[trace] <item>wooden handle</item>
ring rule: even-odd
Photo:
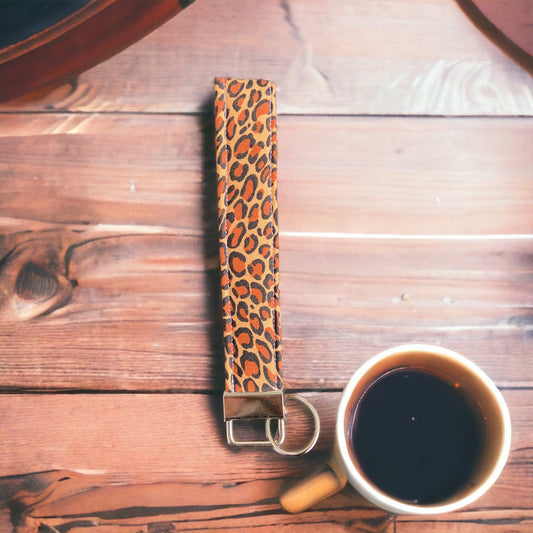
[[[281,495],[280,502],[283,508],[290,513],[298,513],[306,510],[343,489],[346,484],[346,478],[340,479],[328,465],[326,469],[305,479]]]

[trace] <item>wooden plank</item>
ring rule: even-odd
[[[353,527],[370,532],[393,533],[393,517],[378,509],[374,509],[362,502],[362,506],[353,507],[353,498],[339,495],[334,504],[322,505],[315,510],[299,516],[284,514],[274,498],[284,481],[278,480],[260,480],[236,484],[163,482],[142,484],[112,483],[103,475],[82,475],[69,471],[52,471],[0,481],[3,492],[9,496],[9,503],[14,509],[5,526],[15,524],[14,533],[68,531],[77,533],[95,531],[107,533],[151,533],[155,531],[222,531],[233,530],[238,522],[240,528],[266,532],[274,530],[301,533],[328,522],[328,531],[338,532],[353,531]],[[0,509],[6,502],[0,500]]]
[[[0,333],[0,385],[4,388],[55,389],[210,390],[222,388],[222,359],[216,247],[207,254],[202,238],[159,232],[113,232],[111,228],[77,228],[28,232],[4,235],[0,284],[2,299],[0,307],[3,329]],[[282,238],[281,263],[285,373],[288,387],[342,388],[356,368],[372,355],[390,346],[411,342],[441,344],[457,350],[479,362],[500,386],[530,386],[532,344],[530,238],[467,241],[448,239],[311,239],[286,235]],[[517,363],[508,366],[509,356]]]
[[[222,349],[213,354],[207,351],[209,339],[206,330],[193,325],[171,326],[165,327],[139,321],[121,323],[74,325],[33,327],[29,325],[13,326],[11,335],[2,334],[2,371],[0,387],[4,390],[114,390],[166,391],[173,390],[223,390]],[[325,324],[320,335],[315,333],[324,322],[314,321],[309,325],[298,328],[298,338],[285,334],[284,371],[287,387],[291,389],[310,388],[339,389],[345,386],[353,372],[370,357],[392,346],[413,342],[436,344],[459,351],[480,365],[499,386],[520,387],[531,385],[531,339],[522,332],[504,332],[466,328],[458,333],[445,328],[355,327],[348,332],[332,323]],[[295,329],[284,321],[284,331]],[[302,331],[308,333],[310,339],[300,336]],[[508,364],[513,357],[519,364]],[[192,359],[199,367],[191,366]]]
[[[113,227],[73,227],[8,234],[3,236],[1,276],[0,387],[12,389],[220,390],[223,377],[216,246],[208,250],[202,239],[143,227],[113,231]],[[458,350],[482,365],[500,386],[529,386],[532,373],[531,269],[530,258],[531,239],[485,239],[469,241],[449,239],[317,239],[282,235],[281,266],[285,374],[288,387],[342,388],[356,368],[369,357],[390,346],[412,342],[439,344]],[[507,364],[510,356],[516,364]]]
[[[279,192],[281,231],[371,234],[533,234],[533,184],[531,178],[533,123],[526,119],[359,118],[347,117],[282,117],[279,122],[280,153],[279,164],[280,183]],[[43,115],[5,114],[1,117],[0,208],[1,216],[50,222],[89,224],[101,223],[170,226],[180,231],[197,232],[214,222],[215,192],[212,117],[77,114]]]
[[[284,231],[304,231],[382,234],[473,234],[530,233],[533,226],[529,201],[533,196],[531,181],[533,126],[528,120],[482,119],[408,119],[396,117],[391,119],[341,117],[325,121],[315,118],[293,118],[279,121],[280,224]]]
[[[533,527],[533,518],[525,512],[517,512],[516,516],[499,518],[483,517],[476,519],[478,521],[462,520],[453,521],[448,519],[440,521],[439,520],[431,521],[397,521],[395,533],[435,533],[443,531],[444,528],[447,533],[483,533],[487,532],[494,533],[529,533]]]
[[[3,438],[0,444],[0,509],[9,506],[16,531],[69,531],[84,527],[102,531],[130,531],[135,525],[141,531],[151,531],[147,524],[166,523],[181,531],[191,528],[222,530],[238,518],[243,527],[269,528],[277,524],[291,532],[295,523],[310,526],[332,522],[332,531],[351,531],[359,525],[369,531],[393,531],[389,527],[392,516],[378,510],[348,489],[324,502],[310,512],[295,516],[286,515],[278,508],[277,497],[287,478],[295,478],[316,467],[326,456],[324,452],[332,443],[335,412],[340,393],[314,393],[306,395],[318,408],[323,422],[323,435],[319,444],[320,451],[298,459],[282,457],[269,451],[229,450],[222,439],[218,398],[200,395],[111,394],[0,395],[0,409],[3,421]],[[469,523],[482,523],[498,532],[500,524],[530,523],[533,517],[531,506],[532,454],[529,439],[532,428],[533,389],[521,391],[504,391],[513,422],[513,440],[511,457],[500,479],[483,498],[463,511],[439,517],[441,528],[460,521],[469,532]],[[297,435],[305,427],[306,419],[297,416],[289,419],[289,426]]]
[[[30,119],[23,114],[14,116],[4,115],[0,128],[2,133],[0,148],[2,155],[0,181],[3,193],[0,198],[0,212],[3,217],[10,216],[41,221],[89,223],[171,226],[184,230],[200,230],[202,218],[202,151],[203,143],[201,119],[194,117],[179,119],[173,124],[173,117],[162,117],[162,122],[137,116],[104,118],[93,114],[86,115],[38,116]],[[29,202],[28,197],[39,200]]]
[[[321,415],[322,431],[316,453],[296,459],[277,455],[268,450],[237,450],[226,447],[221,412],[221,395],[175,394],[0,394],[3,434],[0,450],[0,477],[60,469],[89,474],[105,475],[117,483],[123,475],[132,482],[139,483],[175,480],[185,483],[233,483],[298,476],[321,461],[333,445],[335,414],[341,393],[305,393]],[[532,410],[533,390],[502,390],[510,409],[513,429],[511,457],[501,480],[484,499],[483,507],[487,505],[506,506],[514,497],[514,507],[523,507],[531,496],[532,454],[529,438],[533,423]],[[291,439],[301,439],[308,424],[307,418],[289,403],[288,432]],[[232,468],[233,461],[238,461],[239,469]],[[208,460],[210,468],[204,468]]]
[[[262,2],[260,9],[254,0],[233,0],[231,11],[223,0],[196,3],[139,43],[47,95],[7,105],[2,109],[98,111],[197,112],[210,99],[212,79],[217,75],[229,74],[244,77],[264,77],[275,80],[281,89],[279,111],[283,113],[469,115],[531,115],[533,111],[533,79],[484,36],[465,15],[456,3],[448,0],[414,3],[409,0],[358,1],[342,0],[325,4],[319,0],[292,0],[288,2]]]
[[[265,449],[253,450],[229,448],[225,442],[221,395],[183,394],[59,394],[0,394],[0,411],[2,415],[2,441],[0,445],[0,477],[57,470],[67,470],[84,474],[107,476],[108,482],[154,483],[166,481],[199,484],[220,483],[229,485],[262,480],[278,480],[292,476],[298,476],[311,466],[317,466],[331,448],[336,407],[340,393],[312,394],[305,395],[315,403],[323,422],[322,435],[314,455],[297,459],[281,456]],[[290,403],[288,434],[301,438],[308,419]]]

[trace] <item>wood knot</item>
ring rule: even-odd
[[[21,269],[16,279],[15,286],[15,292],[21,299],[31,301],[52,298],[59,288],[59,284],[57,278],[54,274],[50,273],[40,266],[32,262],[27,262]]]
[[[48,314],[66,305],[70,302],[73,290],[78,283],[69,281],[66,274],[65,251],[68,241],[58,232],[32,232],[29,236],[25,234],[12,236],[11,246],[0,260],[0,315],[6,319],[25,320]]]

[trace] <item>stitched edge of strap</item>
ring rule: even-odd
[[[221,121],[221,125],[217,126],[217,156],[219,157],[225,148],[226,165],[222,165],[220,160],[217,160],[217,172],[220,187],[220,179],[224,179],[224,191],[219,190],[219,205],[222,215],[219,221],[219,227],[221,243],[225,248],[226,255],[228,255],[228,190],[230,182],[228,171],[231,159],[228,155],[229,148],[228,137],[228,114],[234,111],[228,107],[228,85],[233,81],[245,84],[257,83],[264,89],[266,83],[269,107],[269,112],[266,117],[262,119],[264,129],[269,125],[272,129],[267,139],[272,142],[267,151],[267,158],[268,174],[267,183],[271,199],[270,214],[270,221],[272,230],[271,247],[271,253],[268,262],[270,271],[273,277],[273,300],[271,304],[271,318],[274,337],[274,345],[272,351],[273,361],[265,365],[265,371],[269,372],[269,383],[261,385],[268,390],[282,390],[281,337],[279,306],[279,254],[277,246],[279,237],[279,231],[277,221],[277,167],[276,163],[277,139],[277,129],[275,111],[275,87],[271,82],[248,80],[238,80],[223,78],[217,78],[216,83],[217,103],[222,98],[222,107],[218,106],[216,116],[216,122]],[[226,339],[224,344],[226,355],[226,392],[238,392],[235,382],[235,370],[233,356],[236,352],[235,333],[232,322],[232,314],[237,310],[226,307],[231,300],[231,286],[225,287],[223,281],[221,285],[225,317],[225,329]],[[222,277],[231,275],[229,267],[222,267]]]

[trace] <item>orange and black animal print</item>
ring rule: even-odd
[[[221,281],[224,328],[224,344],[226,357],[225,374],[225,392],[268,392],[282,389],[281,366],[281,346],[279,300],[279,272],[277,208],[277,153],[275,95],[275,85],[269,81],[216,78],[215,83],[215,117],[218,190]]]

